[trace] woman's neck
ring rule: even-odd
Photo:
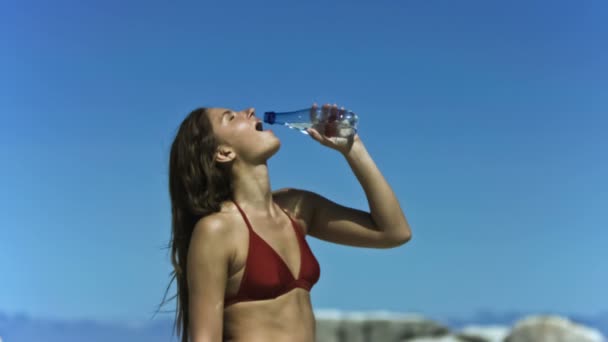
[[[275,211],[267,165],[264,164],[250,167],[240,167],[236,169],[233,175],[233,198],[239,205],[249,208],[251,213],[268,214],[274,217]]]

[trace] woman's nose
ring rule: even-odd
[[[246,116],[250,117],[255,115],[255,108],[252,107],[247,110],[248,115]]]

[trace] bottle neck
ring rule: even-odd
[[[272,112],[265,112],[263,121],[266,123],[271,124],[275,124],[276,120],[276,113],[271,111]]]

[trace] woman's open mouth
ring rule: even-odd
[[[262,122],[257,122],[255,128],[258,131],[263,131],[263,126]]]

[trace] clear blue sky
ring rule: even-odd
[[[59,318],[147,319],[160,301],[171,271],[166,245],[170,232],[170,206],[167,188],[167,155],[177,127],[189,111],[199,106],[254,107],[259,111],[301,109],[314,102],[335,102],[359,113],[361,138],[397,194],[413,229],[413,240],[399,249],[377,250],[347,247],[308,239],[322,266],[321,279],[311,293],[314,309],[415,311],[430,314],[469,314],[481,309],[549,311],[591,314],[608,310],[606,252],[608,241],[608,134],[608,5],[603,0],[582,1],[342,1],[249,1],[173,3],[165,1],[100,1],[87,5],[79,1],[9,1],[0,3],[0,239],[0,312]],[[277,127],[283,148],[270,161],[272,188],[297,187],[312,190],[350,207],[367,209],[366,198],[344,160],[303,134]]]

